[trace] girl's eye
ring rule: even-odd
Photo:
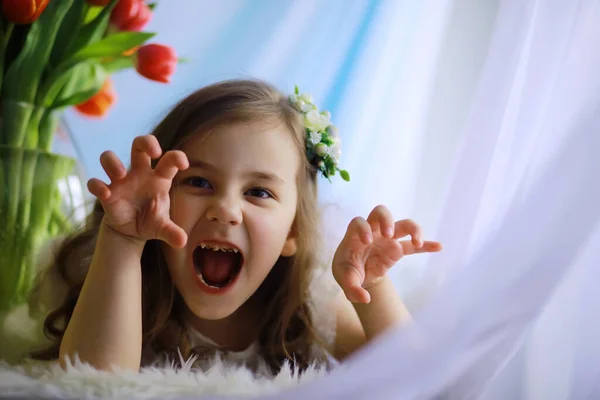
[[[248,190],[247,190],[245,194],[249,196],[263,198],[273,198],[273,196],[268,190],[261,188],[253,188]]]
[[[205,178],[199,177],[192,177],[185,180],[185,184],[198,188],[211,188],[211,186],[209,182]]]

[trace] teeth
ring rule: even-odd
[[[202,274],[200,272],[198,275],[202,282],[207,286],[211,288],[218,289],[220,289],[220,287],[211,285],[207,283],[204,279]]]
[[[231,252],[238,253],[238,249],[234,248],[230,248],[214,244],[200,243],[200,247],[204,249],[208,248],[209,249],[216,251]]]

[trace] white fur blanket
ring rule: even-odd
[[[222,362],[215,362],[214,367],[206,372],[192,369],[189,364],[178,370],[168,366],[160,368],[144,368],[138,373],[130,371],[107,372],[97,370],[86,364],[77,362],[64,370],[56,363],[40,363],[36,362],[12,366],[6,363],[0,363],[0,397],[42,398],[133,399],[167,398],[177,396],[251,396],[272,394],[284,389],[326,374],[325,370],[311,367],[300,376],[288,366],[283,368],[277,376],[268,379],[256,377],[246,368],[229,365]]]
[[[31,361],[19,362],[27,352],[43,342],[41,335],[41,321],[28,318],[27,306],[18,309],[2,321],[0,330],[0,398],[20,398],[27,399],[38,398],[105,399],[137,399],[164,398],[186,396],[194,397],[217,396],[252,396],[272,394],[284,389],[326,374],[325,368],[310,367],[301,376],[289,366],[284,366],[278,375],[268,379],[256,376],[249,369],[224,362],[217,357],[211,365],[211,369],[205,372],[192,367],[193,359],[177,369],[169,365],[152,368],[144,368],[138,373],[130,371],[104,372],[78,361],[63,370],[56,362],[45,362]],[[2,357],[13,362],[1,361]]]

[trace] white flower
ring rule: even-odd
[[[331,117],[331,113],[329,111],[325,110],[320,113],[325,116],[326,116],[329,121]]]
[[[309,130],[314,131],[325,131],[330,124],[329,118],[327,116],[320,114],[317,110],[313,109],[306,113],[305,118],[305,125]]]
[[[338,146],[330,146],[328,152],[331,158],[333,159],[336,164],[338,163],[341,156],[341,148]]]
[[[289,96],[290,102],[298,109],[302,112],[305,113],[312,109],[316,109],[316,107],[313,103],[313,97],[309,94],[301,94],[299,95],[294,93]]]
[[[294,106],[297,109],[303,113],[305,113],[312,109],[317,108],[312,104],[307,102],[302,98],[296,94],[292,94],[291,96],[290,94],[289,100]]]
[[[305,102],[305,101],[297,97],[295,102],[293,102],[294,106],[303,113],[305,113],[316,108],[313,104]]]
[[[338,163],[342,153],[341,148],[341,141],[338,136],[333,138],[334,142],[333,145],[332,145],[328,148],[328,152],[329,156],[333,159],[336,164]]]
[[[305,93],[303,93],[298,96],[299,100],[303,100],[304,102],[312,105],[314,102],[312,95]]]
[[[300,110],[304,113],[306,113],[316,108],[313,104],[305,102],[304,100],[299,100],[299,106]]]
[[[309,140],[311,144],[316,145],[320,142],[322,138],[322,134],[320,132],[316,132],[312,131],[309,134]]]

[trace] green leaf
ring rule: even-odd
[[[90,8],[89,6],[84,19],[84,24],[88,24],[89,23],[93,20],[98,17],[98,15],[102,12],[103,8],[104,7],[98,6],[91,6]]]
[[[297,85],[295,85],[295,88],[294,93],[297,95],[299,95],[299,89]]]
[[[4,71],[7,71],[9,67],[12,63],[19,55],[23,49],[29,32],[31,28],[31,24],[29,25],[8,25],[13,27],[10,37],[9,38],[5,29],[4,40],[9,39],[5,48],[4,59]]]
[[[340,175],[344,181],[350,181],[350,177],[349,173],[345,170],[340,170]]]
[[[62,62],[66,55],[70,54],[70,48],[77,37],[79,30],[83,24],[84,19],[88,8],[86,1],[75,1],[65,16],[56,37],[56,41],[54,42],[50,59],[50,65],[55,66]]]
[[[332,146],[334,143],[334,141],[332,137],[330,136],[325,132],[321,132],[321,143],[323,143],[327,145],[328,146]]]
[[[120,32],[109,36],[99,41],[90,44],[76,53],[72,58],[79,60],[84,59],[104,57],[113,57],[121,55],[122,53],[142,44],[155,35],[155,33],[137,32]]]
[[[32,24],[27,36],[24,46],[5,74],[3,86],[3,98],[33,103],[44,69],[48,64],[53,44],[64,17],[74,0],[50,1],[47,7],[38,19]]]
[[[178,58],[177,61],[179,63],[186,63],[190,62],[190,60],[186,58]]]
[[[111,74],[118,71],[125,69],[134,68],[133,58],[130,56],[120,56],[111,59],[107,61],[102,61],[102,65],[107,72],[107,73]]]
[[[157,3],[149,3],[148,6],[150,9],[151,10],[153,11],[157,5]]]
[[[49,88],[45,95],[43,105],[49,108],[58,108],[71,106],[85,101],[98,92],[101,88],[108,75],[106,71],[99,62],[88,60],[81,62],[75,63],[57,78]]]
[[[119,0],[113,0],[106,6],[101,8],[100,12],[88,23],[87,23],[80,29],[71,49],[73,54],[93,42],[101,39],[106,33],[109,23],[110,13]],[[91,7],[90,10],[92,10],[98,7]],[[89,12],[86,17],[86,21],[89,16]],[[84,0],[76,0],[80,2]]]
[[[327,173],[329,175],[334,175],[337,169],[334,162],[332,158],[328,156],[324,156],[324,158],[323,160],[325,164]]]

